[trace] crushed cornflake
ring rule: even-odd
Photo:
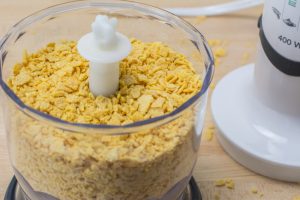
[[[210,39],[209,41],[208,39],[208,44],[212,47],[218,46],[222,45],[222,41],[218,39]]]
[[[216,57],[223,57],[227,55],[227,54],[226,50],[222,47],[219,47],[215,49],[214,54]]]
[[[233,180],[229,178],[225,179],[220,179],[215,181],[215,186],[218,187],[224,187],[224,186],[229,189],[233,189],[235,188],[235,184]]]
[[[251,189],[251,193],[255,195],[257,195],[261,198],[265,195],[256,188],[257,187],[252,187]]]
[[[207,16],[198,16],[195,18],[195,22],[196,24],[200,24],[204,22],[207,18]]]
[[[258,189],[254,187],[251,189],[251,191],[253,194],[257,194],[258,193]]]
[[[220,194],[215,194],[214,197],[215,200],[220,200],[221,198]]]
[[[174,51],[167,46],[159,42],[145,43],[134,39],[131,41],[133,49],[129,56],[120,62],[120,81],[119,90],[115,95],[108,97],[99,96],[95,98],[89,90],[88,81],[88,74],[89,66],[88,61],[83,58],[78,54],[75,41],[63,41],[60,43],[50,43],[44,48],[33,54],[24,53],[23,58],[23,62],[19,63],[14,66],[14,73],[8,82],[13,91],[18,95],[25,104],[46,113],[64,120],[72,122],[99,124],[108,124],[121,125],[162,115],[170,112],[177,108],[199,91],[201,84],[198,73],[196,74],[190,63],[185,56]]]
[[[15,111],[10,120],[11,133],[15,143],[15,166],[30,184],[34,190],[52,195],[62,200],[94,199],[109,200],[142,200],[163,195],[173,187],[175,183],[185,178],[193,168],[196,155],[193,141],[195,114],[194,108],[185,110],[179,117],[161,125],[122,135],[104,135],[101,129],[100,133],[84,132],[75,132],[59,128],[47,123],[34,119],[14,107]],[[12,76],[8,81],[9,86],[24,103],[33,108],[66,121],[93,124],[107,124],[116,125],[125,124],[162,115],[171,112],[199,91],[201,84],[199,76],[184,55],[177,53],[164,44],[158,42],[146,43],[136,40],[132,40],[132,53],[120,63],[120,81],[119,90],[115,95],[108,97],[99,96],[95,98],[89,90],[88,81],[89,63],[77,53],[76,42],[66,41],[59,43],[50,43],[44,48],[33,54],[24,53],[23,62],[15,65]]]
[[[215,186],[221,187],[225,186],[226,182],[224,179],[220,179],[215,181]]]
[[[210,85],[210,89],[214,90],[216,86],[216,85],[213,81]]]
[[[222,58],[227,56],[227,54],[228,54],[226,49],[225,48],[227,41],[222,40],[218,39],[210,39],[209,38],[208,43],[211,47],[214,55],[215,65],[217,67],[221,64]]]
[[[210,126],[204,130],[204,136],[203,134],[205,141],[212,141],[214,136],[215,128],[212,124],[211,126]]]

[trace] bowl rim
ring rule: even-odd
[[[26,114],[34,118],[54,125],[65,130],[77,131],[89,129],[102,130],[106,131],[111,130],[110,132],[120,134],[120,132],[128,133],[134,131],[140,131],[141,127],[149,125],[155,127],[176,119],[182,112],[196,103],[198,99],[205,95],[213,78],[214,72],[214,58],[211,50],[204,36],[191,24],[180,17],[160,8],[141,3],[130,1],[120,1],[98,0],[79,0],[55,5],[38,11],[22,19],[13,26],[2,39],[0,42],[0,86],[5,93],[15,104],[18,108]],[[123,125],[96,124],[80,123],[66,121],[32,108],[32,107],[25,105],[20,99],[9,87],[3,79],[2,73],[3,61],[5,54],[4,50],[7,42],[13,34],[17,31],[21,32],[21,30],[34,23],[46,17],[63,12],[95,7],[99,7],[103,6],[114,6],[118,8],[126,8],[135,9],[142,12],[149,12],[161,17],[168,17],[182,26],[185,26],[182,28],[186,33],[188,29],[192,35],[197,38],[195,46],[199,49],[197,45],[203,46],[207,57],[206,58],[204,77],[200,91],[198,92],[180,106],[171,112],[160,116]]]

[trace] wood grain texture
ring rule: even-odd
[[[273,180],[260,176],[248,170],[233,160],[223,151],[215,136],[212,141],[202,141],[199,153],[198,162],[195,168],[194,175],[200,187],[204,200],[214,200],[215,196],[219,194],[221,200],[253,200],[257,199],[274,200],[292,200],[296,195],[300,195],[300,185],[295,183],[286,183]],[[228,55],[221,59],[221,63],[216,69],[214,83],[221,79],[225,74],[243,64],[245,64],[244,54],[248,54],[249,58],[248,62],[253,62],[255,58],[256,46],[258,39],[257,20],[262,11],[262,7],[258,7],[228,15],[208,18],[201,22],[195,18],[185,18],[191,23],[197,27],[208,39],[220,39],[225,41],[225,47]],[[4,35],[13,24],[37,10],[56,4],[64,2],[63,0],[29,0],[25,1],[19,0],[0,0],[0,37]],[[4,128],[2,113],[1,111],[0,118],[0,199],[3,199],[6,188],[13,174],[10,167],[6,144],[6,138]],[[185,6],[206,5],[212,3],[224,2],[226,0],[201,0],[203,1],[191,0],[184,1],[176,0],[166,0],[162,1],[156,0],[143,1],[139,1],[157,6]],[[228,177],[233,179],[235,183],[235,189],[231,190],[223,187],[219,188],[214,186],[215,180]],[[213,124],[210,113],[209,106],[206,123],[207,126]],[[255,187],[263,196],[250,192]]]

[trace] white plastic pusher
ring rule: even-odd
[[[81,38],[78,43],[77,47],[80,54],[90,62],[89,75],[89,87],[94,96],[108,96],[112,95],[117,91],[119,84],[119,62],[126,57],[127,57],[131,50],[131,44],[128,38],[120,33],[116,32],[117,20],[116,18],[109,18],[103,15],[97,15],[95,21],[91,24],[92,31]]]
[[[224,148],[232,157],[243,165],[260,174],[285,181],[300,182],[300,85],[300,1],[294,0],[266,0],[262,17],[260,24],[260,43],[258,46],[258,54],[255,65],[251,64],[244,67],[239,68],[225,76],[218,84],[215,89],[212,96],[212,113],[217,126],[219,130],[217,135],[220,142]]]

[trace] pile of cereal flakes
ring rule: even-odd
[[[123,135],[106,135],[97,133],[81,132],[75,132],[59,128],[49,123],[35,119],[14,108],[10,123],[10,139],[15,144],[10,147],[14,154],[12,158],[15,168],[30,184],[34,190],[46,193],[62,200],[94,199],[101,200],[142,200],[150,198],[160,198],[178,182],[187,178],[190,174],[195,163],[197,155],[197,146],[194,141],[195,130],[194,126],[195,116],[195,110],[191,108],[182,113],[180,117],[161,125]],[[80,123],[122,125],[159,116],[173,111],[200,90],[201,84],[199,76],[185,57],[159,42],[146,43],[136,40],[131,40],[133,49],[129,56],[120,63],[120,85],[119,90],[115,95],[108,97],[99,96],[95,97],[90,93],[88,85],[88,62],[79,55],[76,48],[76,42],[70,41],[64,41],[60,43],[50,43],[44,48],[33,54],[24,53],[23,62],[15,65],[12,75],[8,81],[9,86],[26,105],[43,112],[66,121]]]
[[[9,85],[24,103],[36,109],[67,121],[83,123],[104,124],[120,125],[151,118],[171,112],[199,91],[201,84],[199,75],[195,73],[189,61],[181,54],[175,52],[167,46],[157,42],[151,43],[146,43],[136,40],[132,40],[133,50],[129,56],[120,63],[120,82],[119,91],[114,95],[110,97],[99,96],[95,98],[89,90],[88,81],[88,61],[81,57],[78,53],[76,47],[76,43],[71,41],[66,41],[60,44],[52,43],[48,44],[47,47],[34,54],[29,55],[25,52],[23,62],[15,65],[13,75],[9,81]]]

